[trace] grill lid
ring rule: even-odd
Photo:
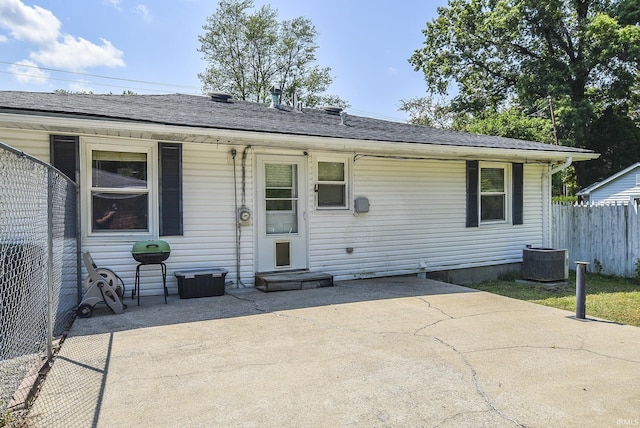
[[[170,252],[170,248],[169,244],[165,241],[159,240],[148,240],[144,241],[139,241],[134,244],[132,250],[132,254],[153,253],[157,253]]]
[[[139,241],[134,244],[131,252],[134,259],[141,263],[158,263],[162,262],[168,258],[170,254],[170,247],[167,242],[160,240],[148,240],[146,241]]]

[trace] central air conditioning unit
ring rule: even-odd
[[[568,250],[564,249],[540,248],[524,248],[523,252],[522,275],[523,279],[546,282],[553,281],[563,281],[568,279],[569,270],[568,267]]]

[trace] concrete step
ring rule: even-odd
[[[296,290],[312,288],[329,287],[333,286],[333,276],[329,274],[320,272],[311,272],[307,270],[303,271],[279,272],[275,273],[256,273],[255,278],[255,288],[266,292],[277,291]]]

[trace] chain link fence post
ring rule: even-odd
[[[54,291],[53,282],[53,183],[52,170],[48,168],[47,173],[47,361],[53,359],[53,325],[54,321],[53,306]]]

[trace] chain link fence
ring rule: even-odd
[[[32,397],[65,331],[72,323],[81,292],[78,266],[76,185],[64,175],[49,165],[0,142],[0,427],[16,419]]]

